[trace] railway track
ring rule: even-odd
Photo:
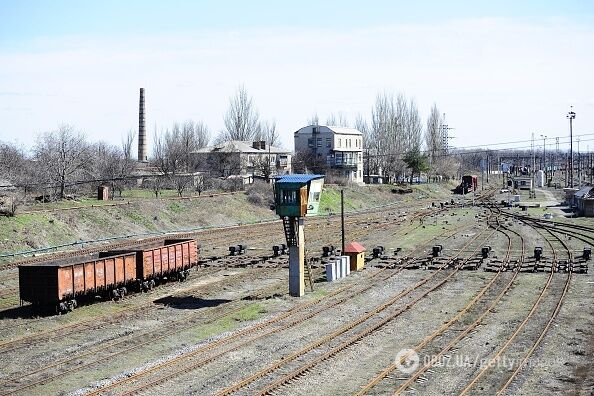
[[[399,293],[390,297],[381,305],[377,306],[368,313],[349,322],[333,332],[307,345],[298,351],[291,354],[262,369],[217,393],[219,396],[232,394],[244,388],[251,394],[263,395],[271,393],[280,387],[296,379],[320,363],[333,357],[381,328],[412,308],[429,294],[443,286],[446,282],[455,276],[462,264],[458,266],[450,273],[439,279],[439,275],[444,273],[450,263],[446,263],[440,268]],[[395,303],[406,296],[413,298],[400,306],[402,308],[393,309]],[[274,377],[273,373],[278,372],[282,367],[283,371],[277,378],[272,378],[267,381],[267,377]],[[473,243],[483,233],[479,233],[465,245]],[[285,367],[294,360],[298,367]],[[434,283],[428,283],[432,278],[437,278]],[[346,340],[334,345],[336,340]],[[455,261],[453,257],[450,262]]]
[[[29,385],[25,386],[25,389],[28,389],[32,387],[40,385],[57,377],[58,376],[51,377],[51,376],[44,379],[45,380],[32,381],[30,375],[34,375],[40,372],[46,371],[57,365],[61,365],[65,364],[73,359],[76,359],[80,356],[76,355],[66,361],[60,361],[56,362],[44,370],[40,369],[22,376],[16,378],[16,380],[20,379],[27,378],[29,382]],[[100,360],[103,361],[106,359],[109,359],[112,355],[108,355],[103,359]],[[83,368],[88,367],[88,365],[79,366],[79,369]],[[179,331],[182,331],[188,327],[186,325],[184,328],[180,328]],[[248,257],[246,257],[248,263],[251,259]],[[118,355],[121,353],[117,352],[113,355]],[[121,345],[119,342],[115,345]],[[171,334],[171,331],[166,332]],[[237,257],[238,260],[241,257]],[[151,336],[150,339],[154,339]],[[95,364],[94,362],[89,364]],[[78,369],[74,369],[76,372]],[[175,330],[172,331],[175,333]],[[92,350],[95,351],[95,349]]]
[[[304,318],[310,318],[320,314],[330,308],[335,306],[373,287],[376,283],[380,283],[396,275],[399,271],[388,271],[384,268],[374,275],[372,279],[367,280],[363,286],[353,291],[352,287],[346,286],[340,289],[340,293],[349,291],[348,295],[329,302],[327,304],[311,312],[292,311],[291,318],[297,314],[306,315],[284,324],[279,327],[269,328],[270,324],[259,330],[263,332],[254,334],[251,328],[246,329],[250,337],[246,339],[243,331],[233,336],[231,340],[228,336],[221,340],[221,342],[214,345],[208,345],[195,351],[189,356],[181,356],[173,360],[173,362],[167,362],[151,368],[145,372],[135,372],[132,378],[126,377],[116,382],[109,385],[108,388],[102,388],[90,394],[109,392],[126,386],[130,387],[129,382],[136,380],[155,371],[159,372],[173,364],[182,363],[180,367],[173,367],[169,373],[165,375],[161,375],[154,379],[141,383],[134,390],[138,391],[147,387],[163,381],[167,381],[174,376],[185,373],[189,367],[198,368],[224,355],[270,335],[275,334],[303,323]],[[378,282],[377,277],[386,270],[385,280]],[[324,297],[324,301],[337,294],[332,293]],[[230,345],[232,340],[238,340],[240,344]],[[222,347],[227,349],[217,351],[211,348]],[[206,357],[202,356],[207,352],[215,354]],[[191,364],[186,361],[191,358]],[[283,314],[283,320],[287,319]]]
[[[374,229],[379,230],[403,224],[410,219],[415,219],[430,214],[431,210],[422,210],[417,213],[413,213],[409,218],[405,219],[400,218],[397,214],[384,215],[380,220],[374,220],[367,217],[362,219],[357,217],[347,220],[347,224],[351,229],[348,235],[356,239],[366,234],[368,230],[365,227],[374,222]],[[221,254],[226,253],[216,246],[229,246],[229,241],[237,240],[238,229],[233,228],[231,229],[223,229],[219,232],[204,235],[200,239],[204,251],[210,248],[212,253]],[[319,249],[324,244],[318,243],[324,238],[328,243],[332,233],[324,232],[328,228],[335,227],[338,223],[339,219],[330,219],[325,222],[321,222],[313,223],[313,236],[312,241],[316,241],[313,247]],[[271,246],[277,238],[274,237],[275,233],[271,233],[269,228],[258,228],[250,232],[249,239],[252,243],[264,237],[266,241]],[[0,309],[14,306],[14,300],[18,295],[18,287],[0,290],[0,298],[8,299],[4,304],[0,299]],[[17,265],[47,260],[48,257],[34,258],[16,263],[14,264]],[[114,247],[118,249],[131,248],[133,245],[122,243]],[[136,245],[143,244],[150,242],[155,242],[156,239],[144,240],[137,241]],[[82,255],[83,252],[78,251],[67,253],[73,255]],[[112,247],[106,246],[98,250],[112,249]],[[256,244],[261,246],[266,244],[262,241]],[[214,255],[215,259],[221,256]],[[57,257],[62,257],[60,252]],[[215,260],[211,258],[210,261]]]
[[[88,349],[81,353],[73,354],[65,358],[57,360],[52,363],[10,378],[0,382],[1,396],[8,395],[22,392],[62,377],[67,374],[82,370],[110,360],[120,355],[132,352],[137,349],[150,346],[155,342],[182,332],[212,323],[239,312],[244,309],[252,300],[260,298],[267,298],[278,293],[283,286],[285,282],[277,282],[275,285],[263,288],[254,292],[247,292],[232,302],[239,306],[230,308],[228,303],[198,311],[171,322],[157,330],[147,331],[129,337],[119,338]],[[206,320],[201,319],[206,315],[212,315]],[[89,358],[89,361],[82,363],[84,358]],[[47,373],[52,370],[57,370],[53,373]]]
[[[508,241],[507,250],[498,270],[488,283],[453,317],[434,331],[415,346],[411,348],[396,361],[389,365],[375,376],[357,392],[358,396],[364,395],[389,377],[388,384],[382,388],[391,388],[394,383],[402,382],[393,394],[401,394],[434,365],[441,361],[448,352],[455,348],[458,343],[476,328],[498,303],[503,296],[510,290],[519,272],[514,272],[510,279],[498,290],[498,281],[509,265],[512,249],[512,240],[511,233],[516,234],[519,238],[522,253],[518,259],[522,260],[525,248],[523,238],[520,234],[510,230],[500,224],[496,218],[497,224],[490,226],[505,235]],[[411,373],[408,378],[402,376],[394,378],[393,373],[400,369],[413,354],[419,354],[426,350],[425,356],[431,356],[431,360],[423,359],[426,363]],[[467,322],[471,322],[462,329],[454,326]],[[480,307],[481,303],[487,307]]]
[[[559,311],[563,302],[570,284],[572,276],[571,266],[568,272],[563,288],[557,293],[550,291],[554,276],[555,266],[552,266],[546,282],[534,303],[522,322],[517,326],[510,336],[495,352],[487,364],[483,365],[460,393],[460,396],[466,395],[479,385],[480,381],[482,391],[493,393],[502,394],[509,386],[538,346],[546,334]],[[493,372],[497,362],[503,355],[509,349],[516,345],[517,347],[516,339],[527,330],[527,325],[532,322],[536,321],[535,316],[543,310],[541,307],[546,295],[559,296],[553,309],[532,346],[524,356],[523,360],[509,377],[501,372],[497,373],[497,380],[490,381],[482,380],[489,372]],[[547,234],[535,228],[544,237],[548,244],[553,255],[553,265],[558,261],[558,250],[565,250],[569,260],[573,259],[571,250],[562,239],[557,236],[550,230],[543,227]],[[501,377],[508,377],[502,383]],[[497,390],[492,389],[495,385]]]
[[[125,308],[116,312],[111,312],[77,321],[72,322],[48,329],[18,337],[0,341],[0,353],[5,354],[23,348],[28,348],[37,343],[41,343],[46,342],[52,339],[60,338],[86,330],[94,328],[107,326],[113,323],[119,323],[140,312],[145,313],[149,310],[157,310],[158,306],[153,303],[153,299],[161,299],[167,297],[173,297],[182,295],[186,295],[197,290],[203,290],[203,293],[207,293],[209,289],[216,289],[219,285],[206,285],[198,284],[170,294],[167,289],[160,289],[151,296],[151,300],[142,304]],[[213,275],[223,270],[222,268],[207,269],[206,276]],[[140,293],[129,297],[130,300],[141,294]],[[31,325],[32,321],[27,321],[23,325]],[[247,274],[240,274],[237,276],[247,276]],[[12,324],[6,328],[14,328]],[[37,321],[44,320],[41,318],[37,319]]]

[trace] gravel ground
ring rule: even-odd
[[[60,359],[109,343],[130,339],[144,332],[157,336],[163,326],[192,321],[193,325],[144,347],[83,370],[64,375],[61,379],[29,390],[27,394],[57,394],[65,390],[81,395],[99,385],[115,381],[145,368],[194,351],[203,346],[286,312],[297,305],[320,297],[322,301],[265,329],[277,329],[318,309],[325,308],[319,314],[242,346],[169,381],[146,390],[142,394],[213,394],[340,328],[431,273],[431,270],[405,270],[389,278],[390,269],[374,278],[372,289],[357,293],[379,269],[371,267],[369,263],[366,270],[334,283],[317,283],[315,291],[298,300],[286,296],[287,270],[258,268],[224,269],[207,276],[199,276],[214,269],[199,269],[189,282],[156,289],[153,293],[136,295],[118,303],[101,303],[83,307],[68,315],[34,319],[3,319],[0,323],[0,340],[5,340],[90,319],[90,325],[64,337],[48,337],[25,348],[5,353],[0,364],[0,381]],[[333,357],[318,364],[302,376],[278,390],[276,394],[307,395],[353,394],[393,361],[399,350],[414,346],[461,310],[494,275],[480,268],[476,271],[462,271],[398,317]],[[594,332],[593,307],[586,298],[594,292],[592,275],[575,274],[565,302],[558,317],[528,366],[508,389],[508,394],[588,394],[593,390]],[[523,273],[518,275],[512,288],[478,327],[460,342],[450,354],[450,364],[431,368],[413,387],[416,394],[451,394],[463,389],[483,360],[508,338],[530,309],[549,275],[541,273]],[[408,219],[398,225],[409,213],[391,209],[380,224],[373,216],[350,233],[369,249],[380,244],[389,250],[400,247],[403,255],[427,256],[429,248],[420,248],[421,243],[444,244],[444,257],[450,256],[484,228],[484,209],[463,208],[412,222]],[[534,340],[539,329],[543,327],[563,286],[565,274],[555,274],[551,290],[545,297],[541,310],[506,356],[517,361]],[[239,394],[251,394],[282,374],[325,352],[365,328],[360,325],[242,390]],[[531,255],[534,246],[548,246],[542,237],[517,221],[505,220],[507,224],[524,234],[527,254]],[[333,242],[330,230],[321,223],[310,229],[308,243],[316,247]],[[385,394],[398,386],[403,375],[395,371],[373,389],[371,394]],[[503,258],[507,240],[501,233],[495,233],[480,243],[492,245],[494,256]],[[508,369],[502,368],[474,390],[491,393]],[[477,313],[513,275],[508,272],[501,275],[494,287],[477,306]],[[251,254],[257,254],[279,240],[273,235],[259,235]],[[419,294],[415,292],[395,302],[370,323],[397,310]],[[240,298],[276,286],[279,292],[271,297],[246,300]],[[471,225],[454,237],[431,239],[461,224]],[[258,331],[225,344],[224,348],[231,348],[257,335]],[[440,346],[457,333],[451,330],[437,340]],[[122,312],[121,320],[93,320]],[[196,362],[221,350],[199,354],[191,361]],[[348,289],[333,297],[323,297],[345,285]],[[471,319],[465,319],[453,327],[459,332]],[[355,295],[337,305],[329,305],[350,293]],[[577,250],[584,246],[581,241],[568,240]],[[513,255],[519,254],[520,248],[514,239]],[[420,355],[434,353],[437,349],[430,347]],[[224,247],[218,246],[208,254],[222,252]],[[131,314],[127,309],[145,306]],[[249,244],[250,235],[240,236]],[[447,276],[449,269],[435,278]],[[15,323],[14,330],[4,326]],[[10,281],[0,287],[10,287]]]

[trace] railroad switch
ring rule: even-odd
[[[484,246],[481,250],[481,254],[483,259],[485,259],[489,257],[489,253],[491,252],[491,246]]]
[[[278,245],[274,245],[272,248],[274,256],[274,257],[278,257],[278,256],[287,254],[288,253],[288,249],[286,245],[287,244],[282,244]]]
[[[330,246],[323,246],[322,250],[323,252],[322,257],[329,257],[336,254],[335,253],[336,249],[335,248],[333,245],[328,245]]]
[[[375,247],[374,247],[372,252],[373,254],[373,258],[378,258],[383,254],[385,250],[383,246],[377,246]]]
[[[440,256],[443,249],[443,246],[441,245],[434,245],[432,249],[432,256],[434,257],[438,257]]]
[[[536,261],[540,261],[541,259],[542,254],[543,250],[542,247],[535,247],[534,250],[534,257]]]
[[[247,245],[238,244],[240,245],[233,246],[229,246],[229,255],[231,255],[232,256],[245,254],[245,253],[247,249]]]
[[[591,255],[591,248],[589,247],[584,247],[582,256],[587,262],[590,259]]]

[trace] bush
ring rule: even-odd
[[[259,182],[257,181],[250,185],[246,188],[246,192],[248,202],[258,206],[271,207],[274,203],[274,196],[271,185],[264,182]]]
[[[348,179],[335,173],[331,172],[327,172],[325,176],[325,184],[333,184],[341,186],[348,186],[350,183]]]

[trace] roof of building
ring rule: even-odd
[[[324,177],[324,175],[308,174],[290,174],[288,175],[277,176],[275,179],[277,184],[282,183],[306,183],[312,180],[320,179]]]
[[[16,189],[15,187],[9,180],[5,179],[0,179],[0,191],[14,190]]]
[[[359,243],[354,241],[345,245],[344,253],[360,253],[366,251],[365,247]]]
[[[288,150],[280,147],[266,145],[265,149],[254,148],[251,141],[243,141],[234,140],[221,143],[217,145],[207,147],[196,150],[194,153],[224,152],[256,153],[260,153],[263,154],[267,153],[280,154],[288,154],[292,153]]]
[[[339,126],[314,125],[311,125],[304,127],[295,132],[296,133],[306,128],[316,126],[320,128],[325,128],[333,132],[338,134],[357,135],[362,135],[362,132],[354,128]]]
[[[594,196],[594,194],[591,193],[594,188],[594,187],[590,186],[585,186],[587,187],[583,187],[577,191],[574,195],[575,197],[579,199],[582,198],[586,199],[587,198],[593,198]]]

